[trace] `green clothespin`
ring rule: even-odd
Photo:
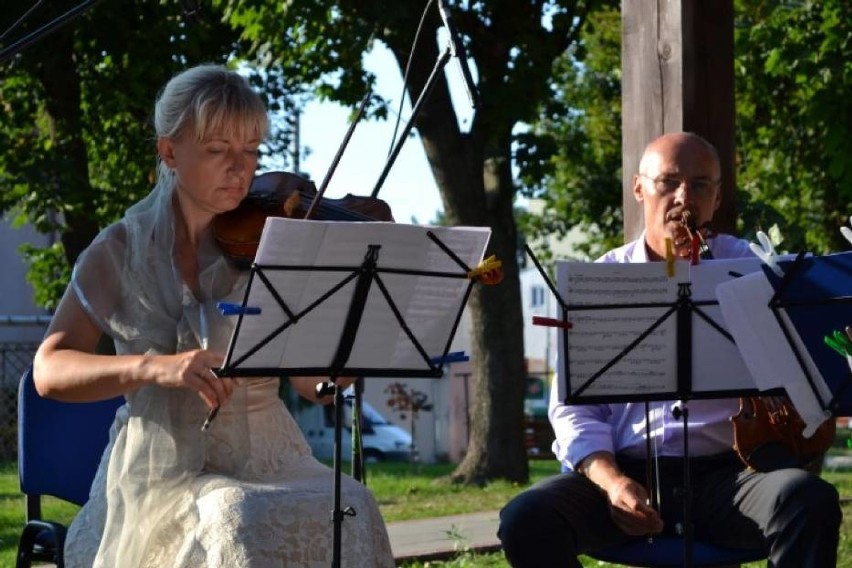
[[[829,336],[824,336],[824,341],[826,345],[827,345],[839,353],[841,356],[846,357],[848,353],[844,344],[837,342],[833,337]]]
[[[833,332],[834,340],[843,347],[846,355],[852,355],[852,339],[845,333],[837,330]]]

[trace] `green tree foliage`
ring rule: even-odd
[[[741,222],[744,231],[769,228],[776,224],[784,240],[781,248],[792,251],[804,249],[820,253],[849,248],[837,228],[848,223],[852,208],[852,114],[849,107],[852,94],[852,4],[845,0],[831,0],[795,2],[768,2],[757,0],[737,0],[736,52],[738,176]]]
[[[530,131],[520,136],[526,143],[518,149],[521,178],[530,197],[541,199],[545,207],[542,215],[524,215],[521,220],[528,238],[540,238],[550,235],[565,236],[569,230],[577,228],[587,235],[587,239],[577,245],[579,251],[590,257],[595,257],[614,245],[621,244],[623,218],[621,206],[621,18],[618,6],[604,6],[590,14],[579,41],[557,60],[551,97],[542,102],[539,116]],[[542,257],[547,258],[550,251],[542,250]]]
[[[172,74],[194,63],[230,61],[241,48],[237,32],[221,22],[221,14],[208,13],[195,24],[187,24],[178,3],[161,3],[148,0],[125,0],[102,3],[0,64],[0,133],[0,212],[11,212],[19,223],[30,222],[42,233],[57,235],[57,242],[44,251],[29,245],[23,251],[31,263],[30,277],[39,303],[53,308],[66,284],[72,263],[101,227],[118,218],[127,206],[147,193],[154,183],[156,161],[151,115],[156,94]],[[55,19],[69,8],[54,5],[34,10],[17,28],[12,25],[25,13],[26,5],[0,12],[0,28],[6,33],[4,49]],[[280,102],[284,94],[273,77],[264,77],[263,83],[271,100]]]
[[[849,248],[837,229],[852,215],[852,134],[849,105],[852,58],[852,4],[843,0],[827,0],[820,2],[767,2],[760,0],[737,0],[735,38],[737,165],[739,233],[751,239],[757,230],[769,231],[786,251],[805,249],[820,253]],[[621,240],[620,49],[620,15],[614,8],[592,12],[575,53],[564,56],[552,99],[543,108],[532,130],[539,153],[526,157],[522,178],[531,193],[545,199],[545,214],[524,219],[530,235],[562,234],[575,225],[587,230],[588,240],[581,248],[592,257]]]

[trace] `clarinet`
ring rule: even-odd
[[[714,258],[709,246],[705,240],[703,235],[697,226],[694,215],[688,210],[684,210],[682,214],[681,223],[685,228],[692,242],[698,241],[698,255],[700,259],[705,260]]]

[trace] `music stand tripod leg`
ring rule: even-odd
[[[335,419],[333,461],[333,507],[331,513],[331,518],[333,526],[333,546],[332,568],[340,568],[341,564],[342,524],[345,516],[355,516],[356,512],[351,506],[342,509],[341,487],[342,483],[342,453],[343,407],[345,402],[343,393],[344,389],[334,382],[334,377],[331,382],[318,385],[317,390],[318,397],[326,396],[333,390],[334,415]]]
[[[683,485],[682,489],[683,507],[683,524],[682,531],[684,551],[684,566],[688,568],[692,567],[693,556],[692,552],[693,544],[692,505],[691,507],[692,491],[690,477],[688,430],[688,420],[689,414],[686,400],[684,400],[679,408],[674,409],[674,418],[683,420],[683,445],[684,449],[683,466]]]

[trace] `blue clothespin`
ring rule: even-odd
[[[261,313],[261,308],[257,307],[243,306],[239,304],[235,304],[226,302],[218,302],[217,307],[224,316],[239,315],[257,315]]]
[[[431,363],[435,365],[440,365],[453,363],[467,361],[469,360],[469,356],[465,355],[463,351],[457,352],[451,352],[446,355],[441,357],[435,357],[431,359]]]

